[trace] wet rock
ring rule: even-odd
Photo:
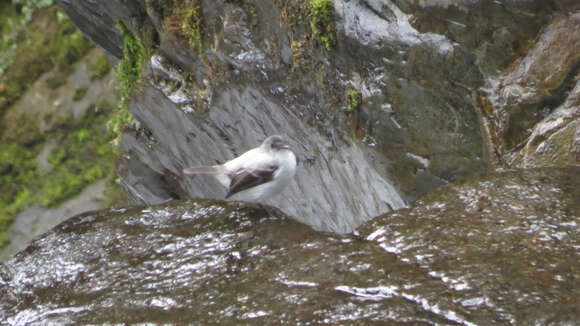
[[[497,80],[490,80],[490,87],[488,97],[491,113],[492,134],[500,151],[506,151],[505,161],[512,166],[529,166],[562,165],[574,163],[576,159],[546,159],[546,146],[556,145],[561,156],[574,156],[570,151],[570,147],[563,144],[571,142],[573,133],[566,129],[575,129],[576,123],[568,124],[577,118],[578,94],[577,80],[579,75],[580,55],[576,49],[580,46],[580,12],[576,11],[555,16],[539,34],[537,39],[523,57],[517,58],[508,66]],[[538,145],[542,139],[548,137],[547,132],[560,135],[551,137],[550,144]],[[552,148],[552,152],[557,150]]]
[[[393,186],[383,179],[366,160],[363,151],[355,144],[345,144],[338,149],[324,138],[317,138],[314,130],[299,123],[291,112],[282,110],[257,89],[250,87],[239,90],[224,90],[213,99],[215,105],[204,119],[191,118],[157,89],[149,87],[133,102],[132,111],[137,119],[144,122],[143,126],[152,132],[151,136],[138,138],[126,137],[122,145],[132,156],[132,160],[144,162],[159,174],[165,175],[166,186],[159,185],[153,189],[183,189],[189,196],[198,197],[223,198],[226,191],[213,177],[203,176],[177,178],[185,166],[211,165],[229,160],[259,143],[264,129],[273,134],[280,129],[285,130],[297,155],[302,158],[314,156],[313,162],[301,165],[294,182],[279,196],[266,201],[315,228],[343,233],[349,232],[369,217],[385,211],[404,207],[404,203]],[[179,196],[153,194],[145,190],[149,179],[141,178],[131,185],[131,192],[148,202],[160,203]],[[271,119],[262,119],[266,113]],[[244,142],[245,138],[252,139],[249,143]],[[128,168],[127,173],[137,170]],[[126,175],[125,182],[132,180]]]
[[[578,297],[578,274],[580,267],[577,257],[580,209],[579,199],[580,167],[555,169],[506,171],[442,189],[417,202],[412,208],[373,219],[359,230],[363,237],[378,244],[386,252],[395,255],[398,260],[417,267],[448,289],[437,295],[453,297],[453,301],[465,311],[477,311],[480,316],[489,314],[487,322],[468,319],[474,323],[513,324],[553,323],[558,324],[574,323],[580,316],[575,297]],[[427,302],[435,298],[425,298]],[[427,285],[417,284],[419,288]]]
[[[29,208],[19,214],[7,232],[10,236],[10,243],[0,249],[0,261],[4,261],[28,246],[32,240],[72,216],[83,212],[102,209],[105,207],[104,202],[105,180],[100,181],[87,187],[78,195],[71,198],[57,207],[58,208],[51,209],[35,206]]]
[[[494,159],[498,159],[500,165],[516,167],[553,165],[564,166],[571,163],[575,154],[570,152],[567,144],[572,141],[567,123],[559,125],[551,130],[562,139],[552,142],[551,151],[558,152],[559,160],[545,160],[544,149],[540,148],[537,159],[532,157],[539,142],[536,138],[534,147],[528,142],[537,124],[544,120],[549,124],[562,112],[549,116],[564,104],[577,79],[579,58],[576,49],[578,45],[578,4],[571,1],[558,1],[549,3],[544,1],[517,1],[506,3],[487,1],[421,1],[417,2],[395,1],[404,12],[413,14],[411,26],[422,32],[432,32],[444,35],[455,42],[455,49],[474,56],[474,66],[481,74],[484,82],[469,78],[476,83],[460,83],[479,94],[473,97],[477,102],[476,106],[485,118],[482,125],[490,139],[490,153]]]
[[[417,267],[447,288],[438,296],[449,296],[464,311],[478,311],[477,316],[489,316],[475,323],[512,324],[572,324],[580,318],[580,311],[577,306],[580,264],[577,258],[580,230],[578,225],[580,214],[580,167],[507,171],[485,176],[436,191],[416,203],[413,208],[375,218],[359,229],[361,236],[378,244],[386,252],[396,255],[398,260]]]
[[[315,231],[269,208],[270,213],[258,206],[207,200],[176,202],[171,205],[84,214],[68,220],[37,240],[28,248],[0,266],[0,310],[9,325],[48,324],[176,323],[265,324],[365,324],[369,323],[479,325],[573,324],[580,316],[577,304],[580,266],[577,255],[580,236],[577,224],[580,216],[579,197],[580,167],[503,172],[441,189],[410,209],[378,217],[363,226],[358,237],[348,237]]]
[[[56,3],[66,12],[73,22],[83,33],[87,37],[98,46],[102,49],[109,60],[116,65],[123,56],[123,38],[116,26],[119,21],[125,23],[128,28],[134,31],[138,28],[143,28],[146,24],[150,24],[149,19],[144,20],[145,14],[145,10],[138,1],[109,1],[105,2],[83,1],[60,0]]]
[[[580,164],[580,98],[580,80],[570,92],[565,102],[551,113],[539,123],[535,125],[531,134],[524,147],[520,152],[521,158],[519,164],[524,167],[533,167],[554,165],[559,166],[576,164]]]
[[[121,58],[122,38],[107,22],[121,20],[135,33],[155,43],[155,50],[141,83],[133,92],[130,108],[143,129],[123,140],[123,150],[129,159],[121,169],[121,180],[139,203],[154,204],[177,198],[197,197],[222,198],[225,192],[215,181],[204,177],[184,178],[179,171],[185,166],[221,163],[258,144],[269,134],[279,133],[288,135],[303,162],[296,181],[283,195],[268,202],[318,229],[347,233],[372,216],[399,208],[441,186],[486,171],[490,165],[490,155],[499,155],[504,162],[502,143],[519,143],[521,134],[504,138],[507,118],[493,115],[500,111],[490,99],[493,94],[491,83],[500,77],[518,84],[520,74],[530,87],[537,87],[536,93],[559,97],[572,77],[577,56],[574,49],[577,4],[573,1],[513,1],[506,4],[495,1],[333,1],[337,45],[329,50],[313,37],[307,8],[292,0],[269,2],[201,1],[202,28],[201,45],[191,46],[182,25],[186,10],[133,1],[88,2],[58,0],[79,28],[117,60]],[[346,93],[353,89],[361,94],[362,102],[358,110],[347,112]],[[563,64],[562,68],[546,83],[531,82],[544,80],[552,64]],[[534,71],[523,69],[535,58],[542,58]],[[544,54],[555,49],[560,50],[552,57]],[[535,110],[506,110],[510,112],[530,112]],[[570,34],[567,46],[562,35]]]

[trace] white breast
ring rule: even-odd
[[[296,158],[293,152],[289,150],[285,151],[277,152],[277,155],[273,156],[261,152],[255,153],[250,153],[250,151],[235,159],[226,163],[228,168],[235,168],[261,165],[266,166],[275,165],[279,166],[278,170],[274,173],[274,177],[272,181],[263,184],[237,193],[230,197],[233,200],[249,201],[258,202],[264,199],[278,194],[291,182],[295,175],[296,169]],[[229,187],[229,177],[228,179],[226,187]],[[246,157],[243,157],[247,154],[251,154]],[[220,180],[223,185],[225,183]]]

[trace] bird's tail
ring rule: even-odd
[[[213,166],[208,166],[192,167],[183,169],[183,173],[186,175],[207,174],[215,175],[216,174],[221,174],[225,172],[225,169],[220,165],[215,165]]]

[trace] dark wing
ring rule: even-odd
[[[234,173],[230,174],[231,180],[229,190],[225,198],[228,198],[236,193],[259,185],[271,181],[273,178],[274,173],[278,168],[278,166],[269,166],[269,167],[258,169],[242,169],[238,170]]]

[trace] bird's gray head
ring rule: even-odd
[[[262,142],[262,147],[269,150],[277,151],[286,149],[290,149],[290,145],[287,140],[286,140],[282,137],[278,135],[274,135],[265,139],[263,143]]]

